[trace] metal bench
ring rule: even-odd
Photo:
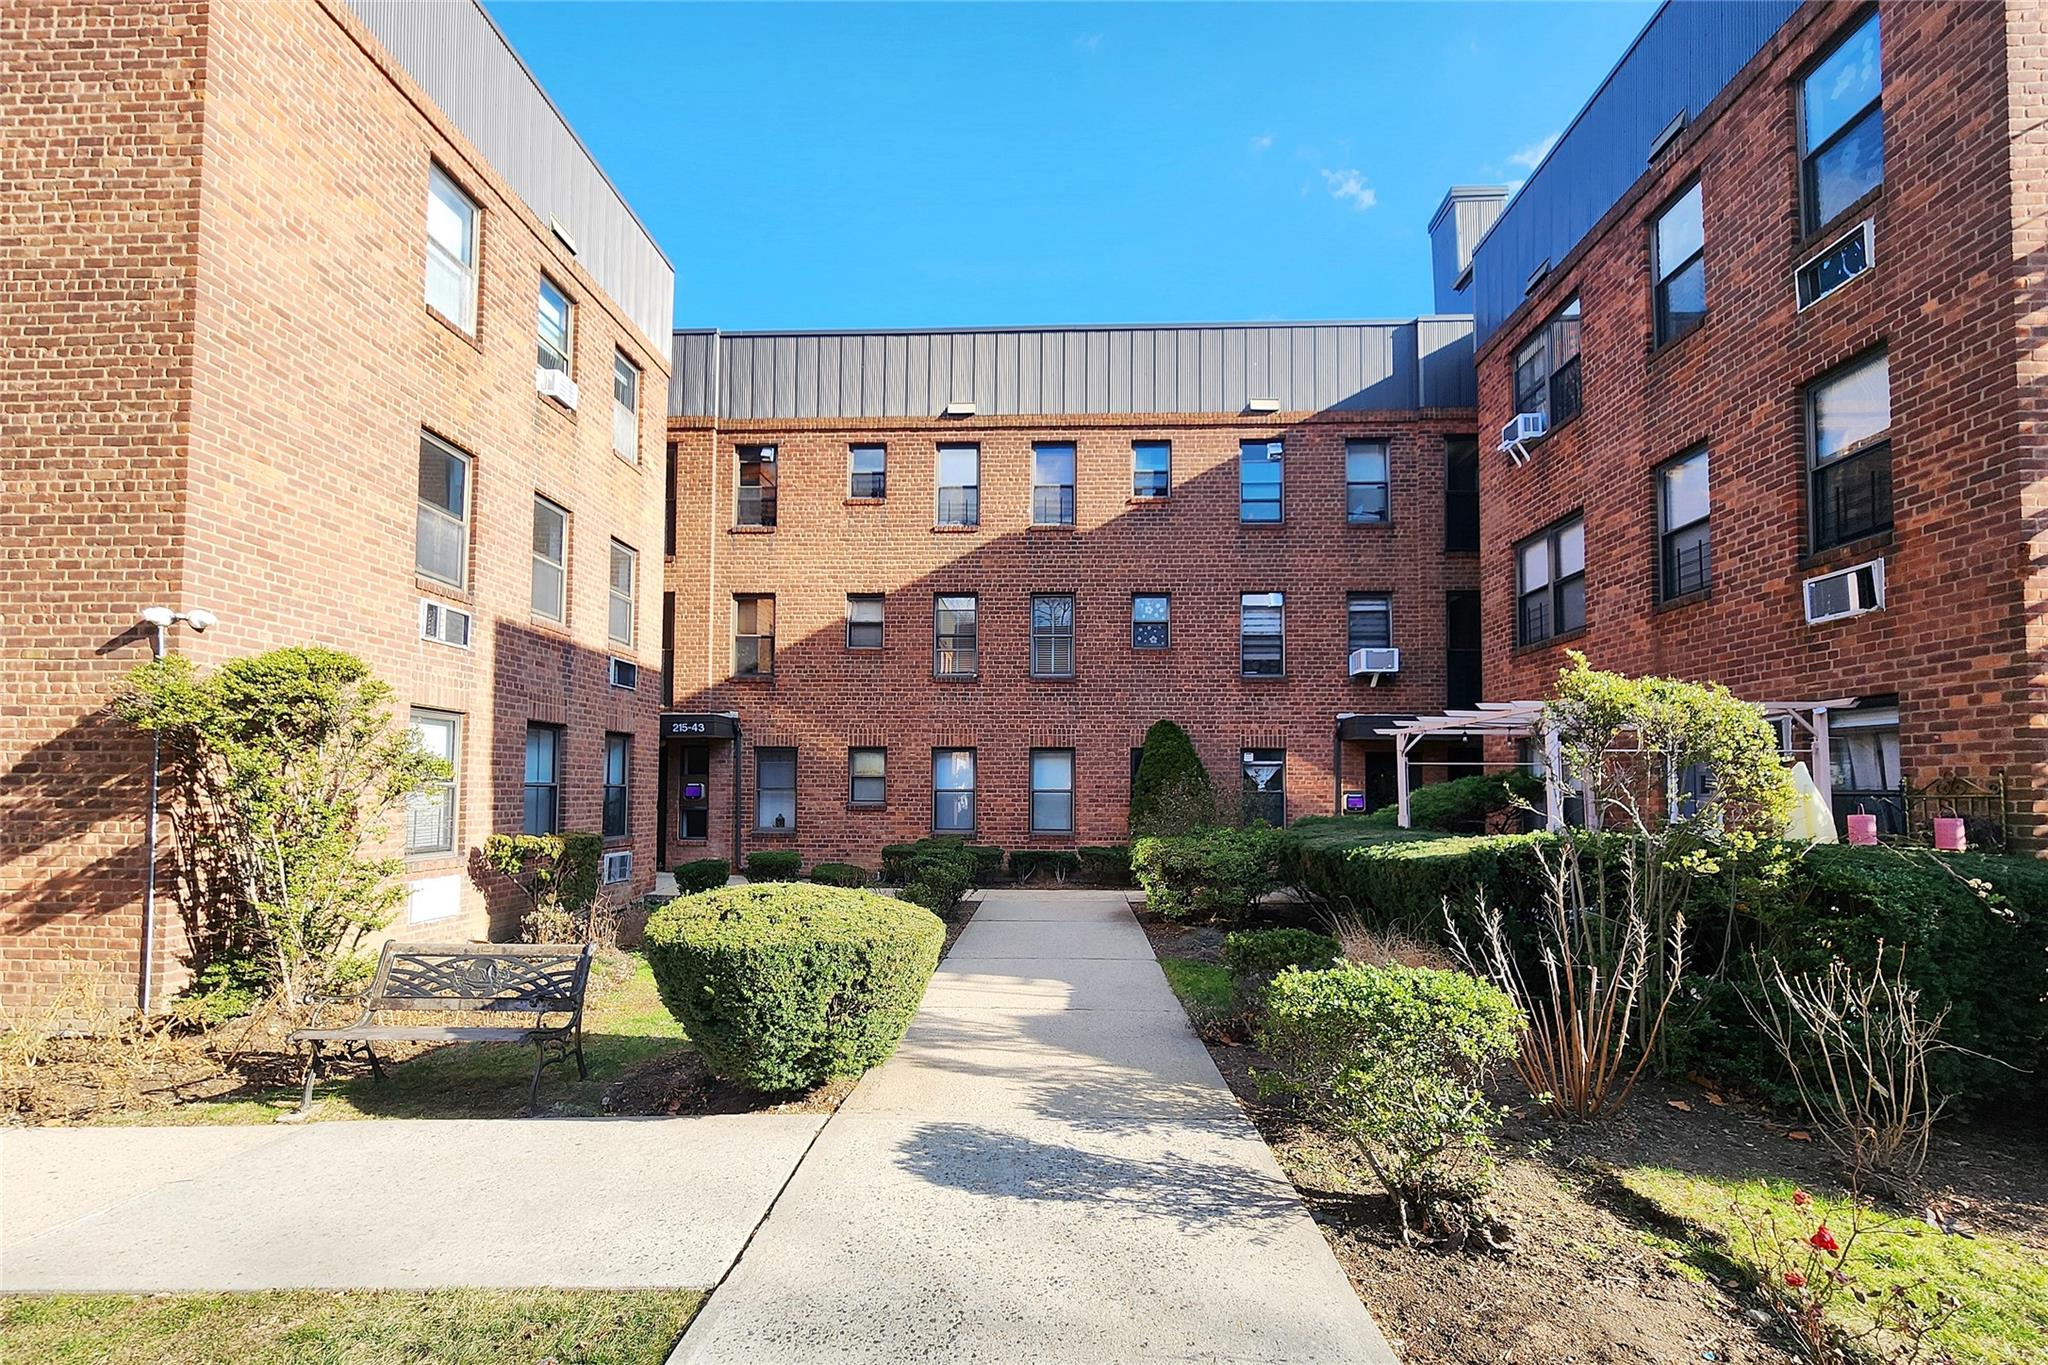
[[[359,1019],[347,1027],[299,1029],[288,1036],[289,1044],[309,1046],[300,1114],[309,1110],[325,1044],[341,1043],[346,1057],[367,1061],[378,1082],[385,1076],[374,1045],[395,1042],[499,1042],[534,1045],[537,1055],[526,1109],[530,1115],[536,1107],[541,1074],[546,1064],[574,1059],[580,1078],[587,1079],[581,1036],[581,1017],[594,946],[487,944],[433,945],[385,943]],[[403,1011],[530,1016],[506,1025],[375,1025],[377,1015]]]

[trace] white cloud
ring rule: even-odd
[[[1104,35],[1098,32],[1080,36],[1074,39],[1074,46],[1079,50],[1092,53],[1099,49],[1103,41]]]
[[[1506,159],[1510,165],[1520,166],[1532,172],[1558,141],[1559,134],[1553,133],[1511,155]]]
[[[1366,182],[1361,172],[1355,169],[1322,169],[1320,173],[1331,196],[1341,202],[1349,203],[1355,211],[1364,211],[1373,207],[1377,200],[1376,192]]]
[[[1262,153],[1270,149],[1274,143],[1274,137],[1270,134],[1262,134],[1250,138],[1250,149],[1255,153]]]

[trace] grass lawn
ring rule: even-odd
[[[515,1116],[523,1113],[534,1060],[532,1047],[497,1044],[458,1044],[434,1048],[402,1061],[386,1063],[387,1080],[380,1084],[365,1071],[321,1080],[316,1089],[311,1119],[406,1118],[473,1118]],[[578,1082],[574,1065],[550,1065],[543,1074],[538,1113],[573,1116],[597,1115],[605,1089],[633,1066],[688,1046],[682,1028],[661,1004],[650,968],[639,953],[625,953],[594,970],[583,1019],[584,1046],[590,1079]],[[253,1096],[110,1116],[107,1122],[188,1125],[268,1122],[297,1108],[299,1091],[293,1086]]]
[[[1162,955],[1159,960],[1171,988],[1194,1018],[1208,1017],[1228,1011],[1233,1005],[1233,977],[1223,965]]]
[[[10,1365],[56,1365],[60,1362],[92,1362],[96,1365],[288,1365],[377,1365],[401,1361],[429,1365],[518,1365],[548,1361],[586,1365],[662,1362],[703,1301],[701,1291],[480,1290],[456,1289],[431,1291],[286,1291],[210,1294],[10,1296],[0,1300],[0,1353]]]
[[[1967,1237],[1942,1233],[1918,1219],[1900,1217],[1883,1226],[1868,1222],[1857,1244],[1864,1288],[1881,1290],[1926,1282],[1919,1295],[1953,1295],[1963,1306],[1935,1337],[1956,1361],[2016,1365],[2048,1359],[2048,1253],[1986,1232]],[[1655,1167],[1636,1167],[1618,1173],[1629,1191],[1702,1234],[1698,1239],[1674,1241],[1669,1252],[1707,1270],[1723,1269],[1731,1260],[1746,1274],[1755,1273],[1749,1257],[1750,1239],[1736,1208],[1759,1220],[1774,1210],[1787,1237],[1794,1235],[1789,1202],[1794,1187],[1790,1182],[1710,1177]],[[1815,1191],[1816,1204],[1839,1236],[1850,1220],[1844,1205]],[[1857,1305],[1845,1294],[1834,1301],[1843,1313],[1854,1313]],[[1844,1321],[1852,1330],[1868,1325],[1851,1318]]]

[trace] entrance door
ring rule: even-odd
[[[1397,803],[1398,797],[1394,756],[1390,753],[1368,752],[1365,756],[1365,794],[1367,810],[1374,811]]]
[[[710,748],[705,745],[683,745],[679,753],[679,778],[677,786],[677,836],[685,842],[702,842],[708,839]]]

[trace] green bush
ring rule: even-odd
[[[1083,846],[1078,851],[1084,877],[1091,883],[1108,886],[1129,886],[1131,882],[1131,852],[1127,845]]]
[[[1261,826],[1243,829],[1211,829],[1183,836],[1142,836],[1133,845],[1132,868],[1150,908],[1170,919],[1188,918],[1235,919],[1245,914],[1274,884],[1274,862],[1280,832]]]
[[[1540,809],[1545,794],[1541,779],[1520,770],[1467,776],[1414,788],[1409,798],[1412,829],[1475,834],[1487,832],[1488,821],[1516,810],[1520,802]],[[1398,828],[1398,806],[1386,806],[1363,817],[1361,823],[1377,828]]]
[[[750,882],[790,881],[799,878],[802,862],[801,852],[794,850],[765,850],[749,853],[745,864],[745,874]]]
[[[967,844],[963,846],[971,861],[971,874],[975,885],[990,885],[1000,880],[1003,874],[1006,858],[1005,850],[995,846]]]
[[[1549,835],[1446,836],[1383,828],[1370,823],[1372,817],[1305,817],[1280,834],[1277,858],[1280,878],[1308,895],[1357,915],[1370,929],[1398,931],[1430,942],[1445,942],[1444,906],[1447,899],[1454,914],[1467,916],[1478,893],[1505,911],[1525,910],[1542,904],[1545,879],[1537,852]]]
[[[685,862],[670,868],[681,894],[685,895],[726,886],[731,874],[729,860],[718,858],[704,858]]]
[[[1081,868],[1081,858],[1072,850],[1018,849],[1009,853],[1009,873],[1016,881],[1024,882],[1043,872],[1062,884]]]
[[[881,874],[883,882],[900,886],[908,880],[907,865],[909,860],[917,850],[918,845],[911,843],[884,844],[880,850]]]
[[[1132,784],[1128,826],[1132,835],[1176,836],[1191,833],[1212,824],[1217,819],[1214,789],[1209,775],[1186,732],[1172,720],[1161,719],[1148,729]]]
[[[588,936],[589,915],[598,893],[603,843],[602,836],[587,831],[540,835],[491,834],[482,848],[485,864],[514,882],[530,901],[531,909],[521,918],[521,939],[528,943],[581,942]]]
[[[242,956],[216,958],[201,968],[183,994],[171,1003],[168,1013],[180,1022],[202,1026],[212,1026],[245,1016],[254,1011],[271,992],[275,968],[263,960]]]
[[[867,870],[856,865],[840,862],[827,861],[814,864],[810,871],[810,880],[821,884],[852,888],[865,887],[873,880]]]
[[[938,858],[957,860],[965,866],[970,885],[988,885],[1000,879],[1005,861],[1005,851],[998,847],[970,844],[958,836],[931,836],[912,843],[885,844],[880,851],[882,880],[903,887],[916,877],[915,863]]]
[[[1272,928],[1233,932],[1226,936],[1222,951],[1224,964],[1234,977],[1269,977],[1291,967],[1309,970],[1328,968],[1342,956],[1338,940],[1328,935],[1298,928]]]
[[[979,860],[976,852],[960,840],[928,839],[907,847],[908,851],[897,857],[898,874],[901,878],[903,899],[941,914],[949,913],[976,880],[974,869]]]
[[[924,909],[870,892],[795,883],[732,887],[674,900],[650,917],[644,948],[663,1001],[716,1075],[768,1092],[795,1090],[860,1072],[884,1060],[897,1046],[937,964],[945,927]]]
[[[1404,1240],[1419,1221],[1424,1229],[1459,1237],[1475,1229],[1476,1205],[1490,1185],[1492,1136],[1502,1113],[1487,1102],[1484,1086],[1487,1070],[1516,1053],[1523,1020],[1513,1001],[1499,988],[1462,973],[1412,967],[1348,965],[1324,971],[1283,971],[1268,987],[1256,1040],[1274,1067],[1258,1076],[1262,1091],[1292,1096],[1310,1122],[1355,1146],[1398,1206]]]

